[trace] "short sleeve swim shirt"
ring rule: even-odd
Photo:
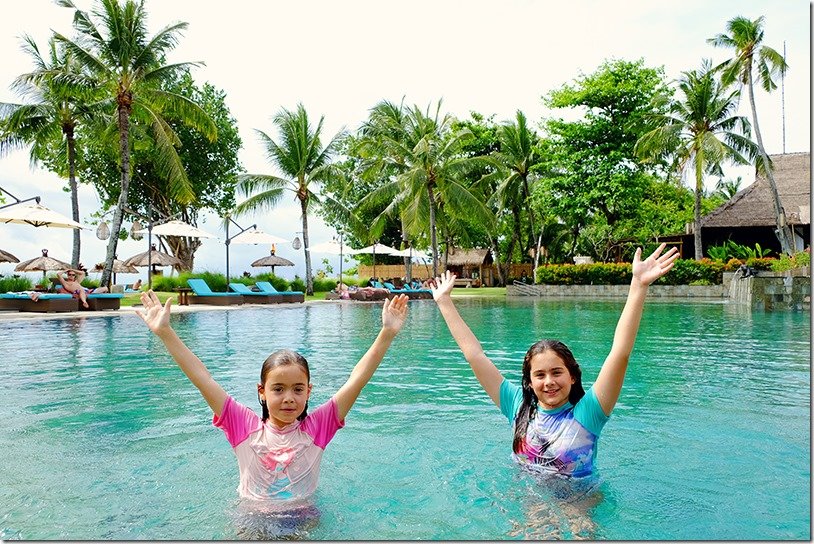
[[[520,463],[533,464],[547,472],[577,477],[589,476],[594,472],[598,438],[609,417],[604,414],[592,386],[575,406],[569,402],[558,408],[551,410],[538,409],[534,417],[529,423],[524,442],[520,453],[513,454],[513,458]],[[522,389],[504,379],[500,389],[500,408],[514,428],[515,421],[522,402]]]
[[[240,497],[265,501],[290,501],[309,498],[316,490],[323,451],[338,430],[344,426],[344,421],[339,420],[336,403],[333,397],[304,418],[280,429],[262,421],[255,412],[236,401],[230,395],[224,405],[221,415],[213,417],[213,424],[223,430],[237,457],[240,476],[238,491]]]

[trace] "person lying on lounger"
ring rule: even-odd
[[[58,292],[71,294],[75,299],[79,299],[85,308],[89,307],[87,300],[87,294],[94,293],[108,293],[107,287],[99,287],[90,289],[84,288],[81,284],[86,275],[84,271],[76,269],[67,269],[65,272],[65,277],[63,277],[61,272],[57,272],[57,278],[61,285]]]

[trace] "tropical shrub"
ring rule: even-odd
[[[0,277],[0,293],[14,292],[31,290],[33,287],[33,283],[31,279],[26,276],[18,276],[5,277]]]
[[[305,281],[298,277],[300,276],[295,276],[295,279],[291,282],[290,286],[292,291],[299,291],[306,292],[306,285]],[[276,284],[275,287],[276,289]]]
[[[782,272],[803,267],[810,266],[810,254],[805,251],[799,252],[791,256],[784,254],[781,255],[779,259],[774,259],[771,265],[771,270],[778,272]]]
[[[762,258],[767,256],[771,253],[771,249],[763,249],[758,242],[754,248],[735,243],[731,240],[728,240],[721,245],[715,246],[711,246],[707,248],[707,253],[711,259],[718,261],[727,261],[735,258],[741,260],[746,260],[752,258]]]
[[[576,265],[569,264],[557,265],[544,265],[537,268],[535,275],[535,281],[539,284],[562,285],[619,285],[631,283],[632,275],[632,266],[628,263],[596,263]],[[689,259],[678,259],[669,274],[659,279],[656,283],[664,285],[685,285],[695,283],[701,285],[716,285],[722,283],[722,276],[725,265],[721,262],[704,259],[700,261]]]

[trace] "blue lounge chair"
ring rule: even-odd
[[[124,295],[120,293],[89,293],[87,296],[88,308],[84,308],[80,303],[79,310],[86,310],[95,311],[102,310],[119,310],[121,301]]]
[[[387,289],[392,293],[399,294],[404,294],[408,293],[408,291],[404,289],[400,289],[395,287],[395,285],[389,282],[383,282],[383,287]]]
[[[257,291],[253,291],[244,284],[232,282],[229,286],[231,290],[243,296],[246,303],[257,303],[264,304],[285,302],[282,294],[274,294]]]
[[[193,296],[189,298],[191,304],[229,305],[238,305],[243,304],[243,296],[239,294],[225,293],[217,293],[212,291],[204,279],[188,279],[187,282],[193,292]]]
[[[41,293],[37,301],[33,301],[27,293],[5,293],[0,295],[0,309],[9,310],[15,310],[25,312],[37,312],[44,313],[77,311],[79,308],[78,300],[73,298],[71,294]]]
[[[304,302],[305,298],[303,292],[299,291],[287,291],[283,292],[277,291],[271,283],[266,281],[256,282],[256,285],[261,292],[269,294],[277,294],[283,296],[283,302]]]
[[[413,287],[409,284],[405,284],[402,289],[394,292],[407,294],[407,295],[411,300],[420,299],[432,299],[432,294],[431,290],[419,288],[417,289]],[[386,281],[384,285],[389,285]]]

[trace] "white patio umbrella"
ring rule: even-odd
[[[315,245],[310,248],[310,251],[314,253],[325,253],[333,255],[339,255],[340,259],[339,266],[339,279],[342,284],[342,277],[343,255],[346,253],[351,255],[354,250],[342,242],[342,235],[340,232],[340,241],[332,240]]]
[[[216,238],[216,236],[179,220],[172,220],[165,223],[132,232],[135,234],[148,234],[148,245],[153,248],[151,235],[168,236],[174,236],[198,238]],[[144,264],[148,265],[148,288],[152,288],[152,271],[154,268],[150,259],[155,250],[143,253],[147,256],[148,262]],[[139,267],[145,265],[135,265]]]
[[[232,244],[275,244],[288,243],[290,241],[268,233],[256,228],[250,228],[230,239]]]
[[[200,229],[194,226],[178,220],[174,220],[159,225],[153,226],[151,230],[153,235],[190,237],[197,238],[217,238],[216,236]],[[142,229],[134,232],[136,234],[148,234],[151,229]]]
[[[229,248],[232,243],[241,244],[250,244],[254,245],[261,244],[274,244],[287,243],[290,241],[265,232],[259,229],[254,225],[251,227],[243,229],[230,217],[226,223],[226,238],[225,242],[226,248],[226,270],[227,282],[229,281],[230,271],[230,252]],[[229,238],[229,223],[231,222],[241,228],[241,232]],[[275,269],[272,268],[272,274]]]
[[[421,259],[425,260],[430,259],[429,255],[424,252],[418,251],[411,248],[406,249],[398,251],[388,254],[391,256],[400,257],[408,257],[412,260],[417,260]]]
[[[360,249],[352,250],[350,254],[373,254],[373,277],[376,278],[376,267],[375,258],[376,254],[391,254],[399,250],[383,244],[375,243],[373,245],[365,247]]]
[[[86,228],[83,225],[75,221],[36,202],[23,202],[0,208],[0,223],[8,223],[27,224],[37,227],[71,228],[78,229]]]

